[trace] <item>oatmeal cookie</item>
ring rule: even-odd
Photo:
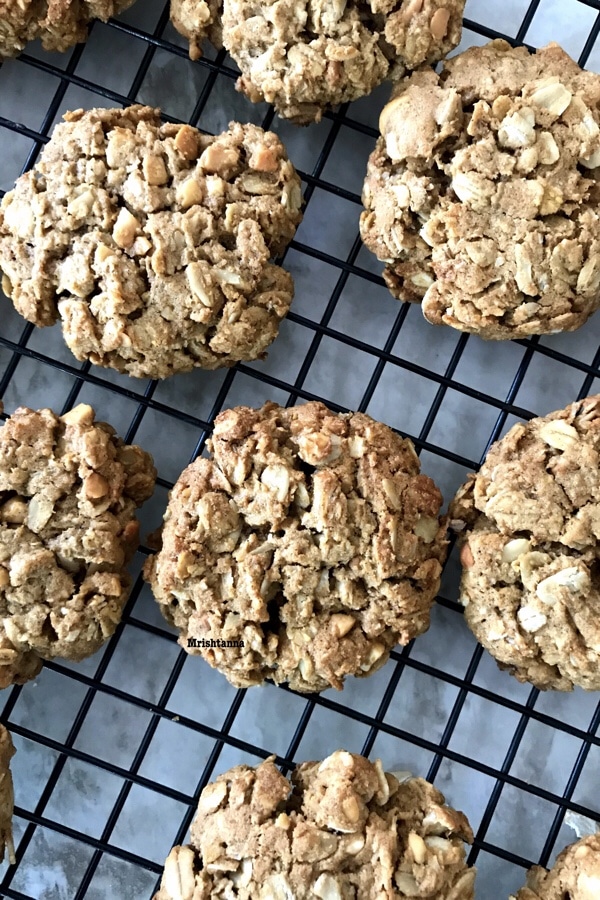
[[[78,661],[94,653],[115,632],[132,581],[124,568],[138,547],[138,523],[133,512],[153,493],[156,472],[149,455],[135,445],[125,445],[106,422],[95,422],[93,409],[83,403],[61,417],[48,410],[17,409],[0,430],[0,686],[26,681],[38,673],[41,659],[59,657]]]
[[[199,458],[182,473],[170,496],[159,553],[146,564],[145,575],[167,620],[181,630],[180,644],[192,654],[200,654],[237,686],[250,686],[268,679],[288,683],[298,691],[319,691],[331,686],[341,689],[346,674],[369,675],[385,663],[394,644],[405,644],[428,628],[431,604],[438,588],[446,548],[445,521],[438,518],[442,497],[431,479],[419,473],[419,461],[412,444],[362,413],[336,415],[318,401],[285,410],[270,402],[259,410],[241,407],[219,414],[209,446],[213,459]]]
[[[421,69],[399,86],[397,94],[380,114],[381,135],[370,158],[363,191],[362,238],[371,251],[387,264],[383,276],[392,294],[403,301],[421,302],[425,317],[434,324],[446,324],[491,340],[575,330],[600,306],[600,125],[600,76],[583,70],[555,43],[533,53],[498,40],[483,47],[474,47],[446,62],[440,76],[430,69]]]
[[[532,867],[527,875],[526,886],[519,890],[510,900],[563,900],[567,897],[571,900],[596,900],[600,895],[600,834],[595,834],[578,841],[565,848],[558,856],[553,868],[549,871],[539,866]]]
[[[189,54],[192,61],[202,57],[202,44],[207,38],[216,49],[221,49],[223,45],[221,21],[222,7],[222,0],[171,0],[170,7],[171,21],[179,33],[189,41]]]
[[[76,357],[137,376],[161,378],[199,366],[210,369],[263,357],[289,308],[293,293],[292,276],[268,260],[287,246],[301,218],[301,183],[278,137],[253,125],[231,124],[229,130],[218,137],[206,136],[187,125],[161,124],[158,110],[136,105],[126,109],[99,109],[67,113],[34,169],[22,176],[0,204],[0,268],[4,271],[3,288],[23,316],[38,326],[51,325],[60,318],[66,342]]]
[[[278,898],[337,900],[378,900],[383,897],[417,897],[433,900],[473,900],[475,870],[466,866],[464,843],[474,839],[465,815],[446,806],[443,795],[424,779],[403,776],[404,781],[384,771],[379,759],[372,763],[367,758],[339,750],[321,762],[307,762],[296,767],[289,782],[274,765],[273,756],[255,768],[242,765],[229,770],[203,790],[191,831],[191,844],[174,847],[166,861],[160,889],[153,900],[173,900],[236,897],[240,900],[274,900]]]
[[[5,849],[8,849],[8,859],[12,865],[15,861],[12,827],[12,820],[14,808],[13,782],[10,767],[10,761],[15,753],[15,749],[9,731],[0,723],[0,863],[4,860]]]
[[[434,64],[459,44],[465,0],[319,0],[283,0],[276,4],[246,0],[223,0],[223,41],[242,73],[237,85],[253,102],[266,101],[273,104],[280,115],[302,124],[319,121],[324,110],[366,95],[387,78],[397,78],[423,64]]]
[[[89,23],[94,19],[99,19],[104,22],[131,6],[134,0],[0,0],[0,59],[17,55],[27,43],[39,38],[45,50],[52,51],[64,51],[75,44],[86,40]]]
[[[575,403],[562,410],[514,427],[490,451],[478,474],[470,476],[450,506],[453,527],[459,531],[463,569],[461,596],[467,622],[479,641],[518,679],[544,689],[571,690],[575,684],[590,690],[600,690],[600,578],[597,570],[600,553],[600,394]]]

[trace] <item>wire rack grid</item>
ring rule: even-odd
[[[458,562],[451,554],[428,633],[394,654],[387,665],[368,680],[349,680],[343,692],[306,697],[278,687],[236,691],[200,660],[188,658],[160,617],[139,573],[149,550],[142,545],[134,563],[135,585],[117,634],[101,652],[81,665],[47,663],[36,682],[1,694],[1,720],[11,729],[18,752],[14,760],[16,865],[1,868],[0,895],[17,900],[67,900],[151,897],[171,844],[185,841],[200,791],[211,778],[240,761],[253,764],[274,752],[284,772],[301,760],[320,757],[340,746],[382,759],[386,768],[408,768],[434,781],[470,818],[476,837],[468,860],[478,866],[478,898],[504,898],[524,882],[524,869],[536,861],[546,865],[574,836],[564,816],[599,822],[600,707],[594,694],[540,694],[499,671],[466,630],[458,603]],[[418,308],[398,305],[384,288],[380,266],[362,247],[358,234],[361,183],[387,89],[324,117],[321,123],[302,130],[277,119],[267,105],[252,106],[234,91],[235,67],[225,54],[209,51],[195,64],[170,24],[165,0],[144,0],[107,25],[93,24],[88,43],[64,55],[47,54],[35,45],[0,69],[0,197],[34,161],[56,122],[66,109],[145,102],[162,106],[166,119],[189,122],[215,134],[233,117],[278,130],[302,176],[306,202],[305,219],[283,260],[296,279],[296,300],[267,361],[216,373],[197,372],[161,383],[134,380],[74,361],[55,328],[39,331],[23,322],[3,300],[0,322],[0,392],[8,415],[18,404],[66,410],[78,402],[89,402],[130,441],[136,440],[154,454],[160,472],[156,494],[141,515],[143,535],[159,525],[169,489],[183,467],[202,451],[216,413],[239,402],[257,406],[269,398],[286,405],[318,398],[336,410],[361,409],[413,438],[424,467],[449,499],[467,472],[477,468],[488,446],[517,421],[544,413],[598,390],[600,316],[576,334],[487,346],[478,339],[426,325]],[[581,64],[600,71],[600,3],[596,0],[507,0],[501,10],[487,0],[468,0],[462,48],[498,37],[535,47],[556,38]]]

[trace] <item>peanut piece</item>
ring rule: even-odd
[[[409,0],[408,4],[402,6],[401,17],[402,21],[407,22],[415,15],[421,11],[424,0]]]
[[[563,201],[563,195],[560,189],[553,185],[547,184],[544,189],[544,192],[540,209],[540,213],[543,215],[551,215],[555,213],[561,208]]]
[[[360,668],[364,671],[369,671],[382,656],[385,652],[385,645],[376,642],[370,649],[368,658],[365,663],[362,664]]]
[[[440,8],[435,12],[430,21],[430,30],[433,37],[437,40],[442,40],[447,33],[450,16],[449,10],[445,8]]]
[[[27,517],[27,505],[24,501],[17,498],[11,498],[0,508],[0,520],[12,524],[23,524]]]
[[[427,846],[422,837],[415,832],[409,832],[408,837],[408,845],[412,853],[415,862],[420,865],[424,863],[427,853]]]
[[[501,556],[503,562],[511,563],[515,561],[530,550],[531,546],[529,541],[525,539],[514,539],[505,544]]]
[[[85,478],[83,485],[83,492],[86,499],[90,500],[99,499],[109,494],[110,488],[108,481],[101,474],[94,472]]]
[[[460,551],[460,561],[463,567],[468,568],[472,567],[474,564],[474,558],[470,547],[467,541],[462,547]]]
[[[93,424],[95,416],[93,408],[87,404],[78,404],[78,405],[60,417],[61,421],[66,425],[71,426],[88,426]]]
[[[129,211],[126,207],[122,207],[119,212],[114,226],[112,235],[115,242],[120,249],[128,249],[134,242],[136,233],[140,227],[140,223]]]
[[[424,543],[432,543],[436,536],[439,528],[439,523],[437,519],[432,517],[422,517],[416,524],[414,528],[414,533],[424,541]]]
[[[27,524],[32,531],[37,532],[45,526],[52,516],[54,509],[54,504],[50,499],[40,495],[34,495],[31,499],[28,507]]]
[[[360,817],[360,808],[358,802],[354,796],[350,796],[342,802],[342,810],[349,821],[354,824],[358,822]]]
[[[6,274],[3,274],[1,281],[1,288],[7,298],[11,298],[12,294],[12,284],[9,278]]]
[[[166,184],[169,178],[163,159],[160,156],[150,155],[144,158],[142,168],[144,177],[147,183],[154,186]]]
[[[553,136],[550,132],[545,131],[538,134],[537,145],[539,152],[539,162],[545,165],[550,165],[557,161],[560,157],[560,152]]]
[[[339,638],[343,637],[352,630],[356,622],[353,616],[340,613],[331,616],[330,623],[334,634]]]
[[[187,160],[192,160],[197,158],[199,150],[199,136],[197,131],[189,125],[183,125],[179,130],[175,138],[174,143],[176,150]]]
[[[206,172],[213,174],[221,174],[232,168],[235,168],[239,160],[239,155],[237,150],[225,147],[217,142],[214,142],[205,149],[200,157],[199,162],[200,167]]]
[[[395,484],[391,479],[385,478],[382,481],[384,492],[390,504],[395,511],[401,509],[401,504],[399,495]]]
[[[183,209],[187,209],[194,205],[201,204],[203,197],[203,192],[201,184],[195,178],[189,178],[178,186],[176,192],[176,199]]]

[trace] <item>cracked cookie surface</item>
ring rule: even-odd
[[[88,26],[93,19],[100,19],[104,22],[131,6],[134,0],[40,0],[0,0],[0,59],[17,55],[29,42],[39,38],[45,50],[52,51],[64,51],[75,44],[86,40],[88,35]]]
[[[206,136],[187,125],[161,124],[158,110],[136,105],[124,110],[80,110],[66,115],[33,170],[20,177],[0,206],[0,268],[4,272],[3,289],[23,316],[38,326],[50,325],[60,319],[66,343],[77,358],[136,376],[161,378],[199,366],[210,369],[264,357],[294,296],[291,275],[268,261],[288,245],[301,218],[301,183],[277,136],[252,125],[231,124],[228,131],[217,137]]]
[[[527,875],[526,886],[519,890],[510,900],[563,900],[567,897],[571,900],[596,900],[600,895],[600,835],[596,834],[584,838],[565,848],[559,855],[550,871],[538,866],[531,867]]]
[[[82,403],[60,418],[50,410],[17,409],[0,430],[0,688],[35,677],[41,666],[40,659],[58,657],[78,661],[94,653],[114,633],[128,595],[131,580],[125,568],[138,546],[138,524],[134,512],[153,492],[156,473],[149,455],[137,446],[124,444],[106,422],[95,422],[92,408]]]
[[[478,474],[471,476],[450,505],[451,524],[459,533],[462,565],[461,600],[465,607],[465,619],[479,641],[518,679],[544,689],[570,690],[575,684],[590,690],[600,690],[600,577],[598,571],[600,539],[600,395],[576,402],[563,410],[515,426],[490,451]]]
[[[324,110],[366,95],[387,78],[396,78],[422,64],[434,64],[451,51],[460,41],[464,0],[335,0],[281,0],[277,3],[223,0],[223,38],[225,46],[243,72],[237,86],[254,102],[265,101],[273,104],[280,115],[303,124],[319,120]]]
[[[199,458],[183,472],[171,493],[162,534],[162,550],[146,564],[145,575],[166,618],[181,631],[180,643],[189,653],[200,654],[237,686],[286,681],[298,691],[319,691],[331,686],[341,688],[346,674],[368,675],[385,663],[394,644],[405,644],[428,628],[431,604],[438,589],[442,562],[446,555],[445,520],[438,519],[442,496],[431,479],[423,475],[412,443],[363,414],[334,415],[322,403],[313,402],[286,410],[270,402],[258,411],[242,406],[219,414],[209,446],[213,459]],[[242,642],[243,646],[213,647],[210,641]]]
[[[474,839],[466,816],[445,805],[443,794],[423,779],[409,777],[401,781],[393,774],[385,772],[379,760],[372,763],[364,757],[338,750],[322,762],[307,762],[296,767],[289,782],[277,769],[271,757],[256,768],[240,765],[221,775],[203,790],[191,831],[191,845],[174,847],[167,859],[160,889],[154,900],[170,900],[237,897],[241,900],[281,900],[292,897],[296,900],[378,900],[382,897],[418,897],[433,900],[472,900],[476,870],[466,867],[464,843]]]
[[[4,860],[5,851],[8,850],[8,860],[13,865],[15,860],[12,825],[12,820],[14,809],[14,801],[13,782],[10,767],[10,761],[15,754],[15,750],[10,733],[4,726],[0,724],[0,863]]]
[[[600,230],[598,173],[600,165],[600,76],[583,70],[555,43],[530,55],[525,47],[514,49],[502,40],[481,47],[473,48],[445,62],[441,75],[422,69],[398,86],[396,97],[381,111],[381,136],[370,158],[363,192],[362,237],[368,248],[387,264],[383,275],[392,294],[403,301],[421,302],[425,317],[434,324],[446,324],[491,340],[575,330],[600,306]]]

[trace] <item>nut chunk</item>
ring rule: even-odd
[[[236,87],[254,102],[272,102],[280,115],[302,124],[320,120],[324,110],[365,96],[386,79],[395,79],[423,64],[435,64],[460,42],[465,0],[288,0],[275,4],[266,0],[223,0],[223,42],[242,72]],[[202,5],[195,0],[182,0],[196,10]]]
[[[563,900],[567,897],[571,900],[596,900],[600,895],[600,833],[584,838],[566,847],[558,856],[550,872],[539,866],[532,867],[527,874],[526,885],[508,900]]]
[[[86,40],[89,23],[94,19],[105,21],[131,6],[134,0],[62,0],[35,0],[0,0],[0,59],[17,55],[29,42],[39,38],[45,50],[52,51],[64,51],[75,44]]]
[[[563,410],[514,426],[503,439],[492,446],[478,474],[471,476],[450,505],[451,526],[459,532],[463,569],[461,592],[467,625],[501,665],[523,682],[529,682],[542,689],[571,690],[575,684],[589,690],[600,690],[600,579],[598,568],[600,549],[600,394],[575,403]]]
[[[14,806],[13,783],[9,765],[15,750],[9,731],[0,723],[0,863],[4,858],[5,849],[8,849],[8,858],[12,865],[15,861],[12,826],[12,821]]]
[[[206,900],[218,897],[235,897],[239,900],[314,900],[337,900],[417,897],[432,900],[474,900],[475,870],[466,866],[464,844],[474,839],[466,816],[444,805],[444,796],[423,778],[401,780],[383,770],[380,760],[373,762],[340,749],[321,762],[307,762],[296,767],[289,782],[275,766],[272,757],[253,769],[243,764],[228,771],[203,790],[191,831],[191,845],[174,847],[166,861],[160,889],[153,900]]]
[[[0,268],[4,272],[3,289],[23,316],[40,327],[60,321],[66,342],[76,357],[135,376],[161,378],[198,367],[210,369],[264,357],[294,296],[291,276],[269,259],[285,249],[301,219],[301,182],[277,136],[252,125],[231,124],[228,131],[214,138],[186,125],[162,124],[158,110],[136,105],[126,109],[100,109],[67,113],[33,169],[21,177],[0,204]]]
[[[95,421],[92,407],[82,404],[59,418],[50,410],[17,409],[0,431],[0,687],[23,682],[39,673],[42,659],[58,657],[78,661],[94,653],[115,632],[132,581],[124,568],[138,546],[138,523],[133,512],[153,493],[156,472],[149,455],[136,446],[123,444],[109,424]]]
[[[446,62],[440,75],[424,67],[397,86],[395,96],[380,114],[381,135],[369,161],[363,192],[362,237],[367,247],[386,263],[384,277],[392,294],[401,300],[420,302],[426,319],[492,340],[576,330],[600,305],[600,86],[600,75],[584,71],[555,43],[532,54],[500,40],[470,49]]]
[[[419,473],[419,461],[412,444],[362,413],[335,415],[319,402],[286,409],[269,402],[259,411],[242,406],[219,414],[209,446],[213,459],[199,458],[184,471],[171,494],[165,518],[162,550],[146,564],[145,575],[166,618],[181,631],[180,644],[191,653],[200,654],[237,686],[250,686],[268,679],[288,683],[298,691],[319,691],[331,686],[341,689],[345,675],[369,675],[385,663],[394,644],[405,644],[427,629],[446,551],[445,520],[438,519],[442,497],[431,479]]]

